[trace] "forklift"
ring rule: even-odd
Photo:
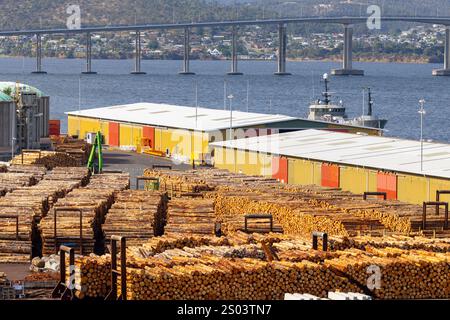
[[[98,174],[102,173],[103,169],[103,155],[102,151],[103,137],[100,131],[98,132],[97,132],[89,158],[88,162],[87,167],[93,174]]]

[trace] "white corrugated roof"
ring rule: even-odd
[[[197,113],[197,124],[196,121],[196,108],[171,105],[166,104],[144,103],[138,103],[134,104],[122,105],[108,107],[68,112],[66,114],[74,116],[79,116],[114,121],[175,128],[208,131],[226,129],[230,127],[230,111],[216,109],[198,108]],[[236,128],[293,120],[297,120],[295,118],[283,115],[278,115],[242,112],[238,111],[233,111],[233,127]]]
[[[450,144],[424,142],[423,172],[421,169],[421,142],[396,138],[372,136],[324,131],[312,129],[301,131],[229,141],[216,142],[211,144],[212,146],[232,148],[254,151],[291,157],[309,159],[371,168],[422,175],[450,178]]]

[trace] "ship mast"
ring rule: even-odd
[[[324,101],[326,105],[329,105],[331,101],[330,99],[331,95],[328,91],[328,82],[329,82],[328,78],[328,74],[326,72],[323,76],[324,81],[325,85],[325,92],[323,92],[323,95],[325,99]]]

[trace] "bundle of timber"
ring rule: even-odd
[[[228,193],[225,195],[218,195],[215,200],[215,209],[217,218],[223,222],[222,229],[225,233],[231,232],[237,230],[234,217],[242,217],[248,214],[272,214],[276,223],[281,225],[284,232],[288,234],[309,236],[313,231],[320,230],[331,235],[349,235],[343,223],[336,219],[338,215],[330,214],[328,217],[326,212],[321,216],[313,209],[305,208],[305,202],[302,200],[295,200],[291,198],[284,198],[280,195],[276,196],[269,194],[235,196]]]
[[[188,248],[193,248],[201,246],[221,246],[230,244],[228,237],[217,237],[193,235],[188,236],[184,235],[174,234],[172,235],[166,235],[159,237],[152,238],[142,245],[138,247],[129,247],[127,251],[129,257],[147,258],[166,251],[168,250]],[[246,242],[241,242],[240,244],[248,243]]]
[[[78,299],[89,298],[105,298],[111,287],[111,274],[110,270],[111,266],[111,260],[109,255],[101,256],[97,256],[92,254],[88,256],[75,256],[75,283],[76,295]],[[69,285],[70,278],[69,273],[70,269],[67,267],[66,272],[67,285]],[[66,264],[69,267],[69,261],[67,257]]]
[[[92,148],[92,145],[83,140],[77,139],[72,138],[67,136],[61,136],[59,137],[54,137],[53,142],[54,147],[54,151],[66,153],[75,158],[80,166],[86,165]]]
[[[101,173],[103,174],[93,175],[87,188],[92,189],[112,189],[116,191],[120,191],[125,190],[130,188],[130,173]]]
[[[34,175],[23,173],[0,173],[0,196],[3,196],[6,192],[10,192],[17,188],[35,185],[38,181]],[[1,193],[3,189],[4,193]]]
[[[329,238],[330,246],[333,250],[343,250],[353,248],[364,250],[369,247],[378,248],[396,248],[404,250],[419,250],[444,253],[450,252],[450,239],[431,239],[423,237],[410,237],[398,235],[392,235],[390,236],[379,237],[365,236],[361,236],[349,238],[350,237],[333,237]]]
[[[36,180],[40,181],[47,172],[47,169],[43,166],[37,166],[17,165],[12,165],[8,167],[8,172],[11,173],[16,173],[29,174],[33,176]]]
[[[11,165],[20,165],[43,166],[50,170],[56,167],[72,167],[79,166],[79,162],[73,157],[66,153],[49,151],[34,150],[32,151],[23,151],[23,153],[14,157],[11,161]]]
[[[396,249],[387,248],[385,249],[379,249],[374,253],[378,256],[372,256],[365,254],[342,256],[337,259],[333,259],[325,261],[325,265],[343,274],[347,277],[361,286],[367,286],[368,278],[368,270],[373,270],[374,266],[378,269],[381,277],[379,285],[375,284],[375,288],[372,294],[376,299],[448,299],[450,295],[448,288],[448,284],[450,280],[450,255],[441,253],[433,253],[422,251],[403,251]]]
[[[316,186],[295,186],[282,184],[273,179],[230,173],[224,170],[210,169],[181,172],[169,171],[146,170],[145,175],[157,177],[161,180],[161,188],[168,191],[170,195],[178,196],[182,191],[193,191],[202,192],[206,198],[214,198],[218,196],[234,194],[245,198],[266,197],[271,205],[276,205],[275,201],[279,197],[291,198],[288,208],[301,213],[303,219],[312,219],[304,215],[314,216],[313,220],[320,220],[317,224],[326,224],[336,234],[344,226],[346,233],[353,236],[363,232],[376,232],[381,233],[387,230],[406,234],[420,230],[422,217],[422,207],[391,200],[383,201],[376,199],[364,200],[361,195],[357,195],[334,188],[324,188]],[[442,230],[443,220],[430,215],[430,226],[435,230]],[[229,223],[231,229],[236,229],[235,225],[239,225],[245,212],[241,212],[229,218],[236,219],[235,223]],[[238,220],[236,216],[241,216]]]
[[[44,180],[63,181],[68,181],[72,180],[81,182],[81,186],[85,186],[88,184],[90,176],[90,172],[87,168],[81,167],[58,167],[50,171],[44,176]]]
[[[7,171],[7,166],[2,164],[0,164],[0,173],[8,172]]]
[[[171,234],[172,233],[190,234],[197,235],[214,235],[215,231],[215,226],[216,218],[215,220],[214,201],[211,199],[180,199],[172,199],[169,203],[167,218],[167,224],[165,227],[165,233]]]
[[[112,235],[117,235],[126,236],[129,245],[139,245],[145,242],[150,238],[157,236],[161,236],[164,232],[164,227],[166,219],[168,198],[167,193],[135,190],[126,190],[116,194],[114,204],[108,211],[103,229],[106,235],[108,241]]]
[[[102,225],[105,221],[106,214],[113,204],[115,193],[129,188],[129,174],[121,174],[107,173],[92,176],[89,183],[86,187],[75,189],[57,202],[54,206],[50,214],[41,221],[41,226],[44,245],[43,252],[47,254],[50,253],[55,253],[61,244],[66,244],[74,247],[84,254],[95,252],[100,254],[104,252],[105,247],[104,243],[105,235],[102,229]]]
[[[132,300],[204,300],[208,299],[227,300],[282,300],[285,292],[307,292],[319,296],[325,296],[328,291],[336,289],[352,290],[352,292],[359,292],[358,288],[350,283],[347,279],[338,276],[323,266],[306,261],[300,262],[275,261],[270,263],[248,258],[238,259],[219,258],[212,256],[203,256],[192,264],[176,265],[169,267],[162,266],[146,267],[145,269],[127,268],[127,299]]]
[[[0,241],[0,264],[29,264],[31,260],[31,241],[18,241],[14,243],[4,241]],[[1,243],[4,242],[5,246]]]

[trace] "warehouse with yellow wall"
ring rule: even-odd
[[[297,185],[315,185],[327,187],[335,187],[357,194],[368,192],[385,192],[388,198],[415,204],[421,204],[427,201],[435,201],[437,190],[450,190],[450,144],[426,143],[424,147],[424,156],[426,160],[421,171],[419,142],[392,138],[376,137],[311,130],[274,135],[264,141],[259,137],[213,143],[215,150],[214,162],[216,167],[246,174],[270,176],[286,183]],[[441,200],[450,202],[450,195],[442,195]]]
[[[236,138],[256,136],[288,131],[316,128],[345,132],[360,132],[370,135],[381,135],[382,131],[377,129],[335,124],[325,122],[302,119],[281,115],[264,114],[233,111],[232,120],[230,111],[176,106],[164,104],[138,103],[137,104],[123,105],[78,111],[68,112],[68,134],[85,138],[87,134],[100,131],[104,136],[106,144],[113,148],[141,151],[145,148],[166,154],[182,162],[189,162],[193,160],[205,160],[211,157],[213,149],[209,146],[210,142],[222,141],[230,138],[230,132]]]

